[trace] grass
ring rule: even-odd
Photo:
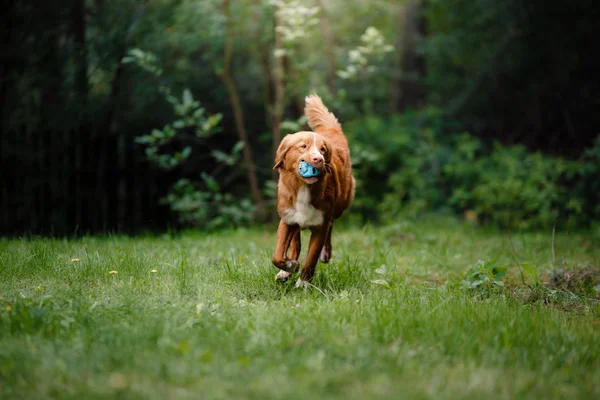
[[[418,224],[402,223],[386,228],[338,229],[334,238],[334,257],[330,265],[319,265],[313,289],[294,289],[294,282],[279,284],[274,281],[276,270],[269,262],[274,244],[274,231],[244,230],[215,234],[187,233],[179,237],[87,237],[75,240],[0,240],[0,399],[87,399],[308,398],[523,399],[591,398],[600,396],[600,308],[597,299],[558,288],[530,289],[520,283],[520,276],[506,234],[473,229],[454,222],[433,221]],[[513,233],[512,239],[520,262],[532,264],[540,276],[560,268],[573,271],[583,268],[599,270],[600,246],[587,234],[557,234],[553,264],[550,233]],[[466,290],[461,283],[467,270],[482,259],[509,266],[506,286]]]

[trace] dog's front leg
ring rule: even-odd
[[[307,287],[310,281],[313,277],[315,273],[315,268],[321,251],[325,242],[327,233],[329,228],[329,222],[326,221],[323,225],[311,229],[312,232],[309,244],[307,256],[305,261],[299,278],[296,284],[297,287]]]
[[[319,260],[323,263],[327,263],[330,261],[332,254],[332,249],[331,238],[333,225],[333,221],[331,221],[328,228],[324,244],[320,253]]]
[[[292,241],[296,236],[300,229],[298,225],[289,225],[281,219],[278,229],[276,246],[272,261],[275,266],[281,270],[276,277],[277,280],[286,280],[290,275],[298,270],[299,264],[297,260],[288,259],[286,255]]]
[[[299,229],[298,229],[291,242],[289,250],[289,259],[298,261],[301,249],[301,233]]]

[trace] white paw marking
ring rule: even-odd
[[[311,203],[311,198],[308,186],[302,185],[298,191],[295,206],[285,211],[283,218],[286,223],[290,225],[298,224],[302,228],[313,226],[318,226],[323,224],[323,212],[316,209]]]
[[[325,247],[323,247],[320,253],[319,260],[323,263],[328,263],[330,259],[330,256],[326,250]]]
[[[292,274],[293,273],[281,270],[276,274],[276,275],[275,279],[279,281],[286,281]]]
[[[299,278],[295,285],[296,288],[303,287],[301,288],[306,288],[310,287],[310,283],[307,281],[303,280],[300,278]]]

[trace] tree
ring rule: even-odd
[[[231,73],[231,66],[233,54],[234,29],[230,9],[229,0],[223,0],[223,11],[225,16],[226,32],[223,67],[219,73],[220,76],[226,86],[234,116],[236,128],[240,140],[244,145],[242,150],[243,154],[244,166],[247,172],[249,186],[251,194],[257,208],[258,214],[261,220],[264,220],[266,216],[264,203],[262,197],[256,173],[255,165],[252,154],[251,146],[249,141],[245,123],[243,110],[236,85]]]
[[[396,111],[404,110],[408,108],[415,108],[424,106],[425,96],[425,88],[423,84],[423,80],[425,76],[425,59],[419,51],[418,44],[418,40],[424,37],[425,33],[425,20],[422,9],[421,0],[408,0],[399,7],[397,17],[400,25],[398,44],[399,71],[400,78],[393,87],[396,92],[391,94],[395,103],[393,106]]]

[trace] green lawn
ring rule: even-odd
[[[401,223],[389,228],[336,229],[331,264],[319,264],[313,289],[294,289],[295,280],[280,285],[273,280],[277,271],[270,262],[275,230],[248,230],[215,234],[187,233],[179,237],[91,237],[75,240],[0,240],[0,399],[93,398],[186,399],[211,398],[299,399],[318,398],[368,399],[373,398],[571,399],[600,397],[600,308],[597,295],[583,295],[572,290],[530,289],[520,283],[520,275],[506,234],[479,230],[453,222],[437,220],[420,223]],[[600,247],[589,234],[556,233],[554,267],[550,233],[513,233],[512,238],[519,262],[532,264],[540,277],[565,265],[568,271],[600,266]],[[504,286],[487,290],[468,290],[462,287],[465,272],[480,260],[493,260],[510,267]]]

